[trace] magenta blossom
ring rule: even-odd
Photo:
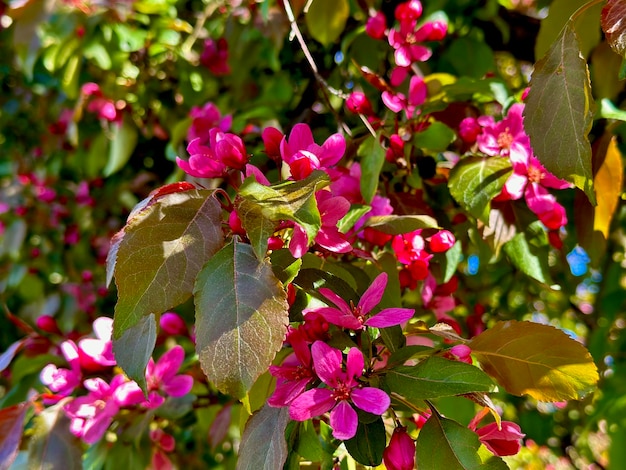
[[[212,39],[206,39],[204,43],[204,48],[200,57],[200,63],[217,76],[230,74],[230,68],[228,62],[228,44],[225,38],[221,38],[216,41]]]
[[[224,176],[230,168],[241,170],[245,168],[248,158],[243,142],[238,136],[230,133],[225,133],[217,128],[214,128],[209,131],[209,146],[202,145],[199,138],[192,140],[187,147],[190,157],[188,161],[176,157],[176,162],[181,169],[191,176],[199,178],[216,178]]]
[[[269,366],[269,373],[278,379],[274,393],[268,398],[267,404],[273,407],[281,407],[289,405],[293,400],[305,391],[307,386],[315,380],[316,376],[313,370],[312,356],[306,341],[304,330],[296,329],[289,332],[288,339],[294,351],[294,352],[286,358],[280,366]]]
[[[381,300],[387,284],[388,277],[386,273],[381,273],[374,280],[368,289],[364,293],[356,306],[349,304],[330,289],[324,288],[319,289],[320,293],[337,307],[320,307],[304,310],[305,315],[309,312],[315,312],[320,315],[328,322],[344,328],[355,330],[360,330],[367,326],[381,328],[402,324],[410,319],[414,313],[414,309],[398,308],[387,308],[369,317],[366,317]]]
[[[344,155],[346,148],[345,138],[339,134],[332,134],[321,146],[315,143],[310,127],[306,124],[300,123],[294,126],[287,139],[286,135],[282,140],[280,146],[280,151],[283,161],[289,165],[293,178],[297,180],[303,179],[310,175],[313,170],[319,169],[323,170],[334,167]]]
[[[183,349],[180,345],[176,345],[168,351],[162,355],[156,363],[150,357],[146,370],[146,377],[149,394],[149,403],[146,405],[150,408],[154,408],[159,406],[163,403],[164,399],[157,391],[161,392],[167,396],[178,397],[186,395],[191,389],[193,385],[193,379],[190,375],[177,373],[184,360],[185,354]]]
[[[69,364],[71,369],[59,368],[54,364],[49,364],[43,368],[40,374],[40,379],[43,384],[60,397],[68,396],[73,392],[76,387],[80,385],[82,378],[78,348],[73,341],[68,340],[61,343],[60,348],[63,355]]]
[[[350,203],[344,198],[339,196],[335,197],[328,191],[318,191],[315,195],[316,197],[322,225],[318,231],[314,241],[320,246],[332,252],[339,253],[346,253],[352,250],[352,246],[346,239],[345,235],[340,232],[337,227],[338,221],[346,215],[350,207]],[[308,237],[303,227],[295,222],[293,230],[293,234],[289,245],[289,249],[295,258],[300,258],[306,253],[309,243]]]
[[[90,371],[96,371],[105,367],[110,367],[116,365],[116,361],[113,354],[111,337],[112,335],[113,319],[108,317],[99,317],[93,323],[93,328],[96,338],[83,338],[78,343],[78,351],[80,359],[80,364],[83,369]]]
[[[91,393],[85,396],[79,397],[64,405],[64,411],[71,420],[70,427],[70,432],[88,444],[93,444],[100,440],[112,422],[114,417],[119,411],[121,407],[137,405],[144,400],[144,396],[139,386],[134,381],[128,381],[123,374],[117,374],[108,385],[102,378],[86,379],[83,386]]]
[[[482,116],[478,118],[477,123],[483,128],[481,134],[477,136],[476,140],[479,150],[484,153],[491,156],[501,156],[510,158],[514,168],[518,164],[526,165],[532,153],[530,144],[530,140],[524,129],[522,113],[524,108],[523,104],[518,103],[511,106],[505,118],[496,123],[492,116]]]
[[[386,22],[386,18],[383,12],[379,11],[374,14],[374,15],[369,17],[366,23],[365,30],[366,34],[374,39],[378,40],[384,38],[385,32],[387,26]]]
[[[196,138],[200,138],[200,143],[205,144],[209,142],[210,138],[209,133],[211,129],[216,127],[223,132],[228,132],[232,124],[232,115],[222,116],[218,107],[213,102],[209,102],[202,106],[194,106],[191,108],[190,115],[192,122],[187,135],[187,140],[190,142]]]
[[[476,430],[480,440],[494,455],[501,456],[508,456],[517,454],[521,447],[521,439],[526,435],[521,432],[521,428],[515,423],[507,421],[502,421],[500,429],[497,423],[491,423]]]
[[[342,354],[340,350],[331,347],[321,341],[317,341],[310,347],[315,371],[322,381],[327,387],[311,389],[303,393],[290,403],[289,412],[291,419],[298,421],[304,421],[320,415],[330,411],[330,425],[333,430],[333,437],[342,440],[348,440],[355,436],[358,425],[358,416],[350,402],[363,411],[378,415],[382,415],[388,408],[390,404],[390,398],[385,392],[377,388],[362,386],[357,379],[362,376],[364,365],[364,356],[358,348],[352,348],[348,351],[345,372],[342,367]]]
[[[427,39],[429,31],[416,30],[416,20],[406,20],[400,22],[399,29],[390,29],[388,36],[388,43],[395,49],[394,58],[397,66],[402,67],[410,67],[413,62],[423,62],[429,59],[432,54],[431,50],[420,43]]]

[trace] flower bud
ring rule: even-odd
[[[515,423],[506,421],[501,421],[501,429],[498,429],[497,423],[491,423],[476,430],[480,440],[494,455],[501,456],[508,456],[517,454],[521,447],[521,439],[526,435],[521,432],[520,426]]]
[[[173,312],[166,312],[161,315],[160,320],[160,326],[162,330],[166,333],[170,335],[183,335],[187,334],[187,327],[183,319],[177,314]]]
[[[351,94],[346,101],[346,106],[351,112],[359,114],[369,115],[373,114],[373,112],[371,104],[367,97],[363,92],[356,91],[351,93]]]
[[[387,25],[385,15],[379,11],[375,15],[370,17],[367,21],[365,28],[366,33],[373,39],[383,39]]]
[[[444,252],[448,250],[454,245],[456,241],[454,235],[450,231],[446,230],[441,230],[431,237],[430,242],[430,250],[435,253],[439,253]]]
[[[415,465],[415,451],[416,449],[414,440],[407,434],[406,427],[396,427],[390,440],[389,444],[383,453],[383,460],[387,470],[412,470]]]

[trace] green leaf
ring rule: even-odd
[[[305,230],[310,241],[314,240],[321,225],[321,220],[314,195],[316,191],[330,184],[330,180],[327,174],[321,171],[315,171],[302,181],[289,181],[271,186],[266,186],[259,183],[252,177],[245,180],[239,191],[239,195],[246,203],[239,201],[238,206],[242,208],[243,213],[239,215],[243,225],[250,237],[263,237],[267,235],[271,223],[283,220],[291,220],[300,224]],[[268,241],[256,240],[252,241],[255,251]]]
[[[159,314],[183,302],[191,295],[196,277],[204,264],[223,244],[223,235],[221,227],[221,208],[212,190],[192,190],[164,195],[135,215],[124,228],[124,234],[119,243],[114,272],[119,297],[115,310],[113,338],[118,340],[125,331],[138,323],[142,317],[152,314]]]
[[[310,5],[305,18],[306,25],[312,37],[321,43],[326,46],[335,42],[344,30],[346,22],[349,16],[350,9],[348,0],[313,0]]]
[[[479,452],[481,445],[477,434],[453,420],[447,419],[434,412],[422,428],[418,436],[416,444],[416,467],[422,470],[507,470],[508,467],[501,458]]]
[[[109,154],[107,163],[103,171],[103,176],[108,177],[115,173],[125,166],[133,152],[137,143],[138,136],[138,132],[136,128],[129,119],[124,119],[121,125],[115,123],[111,125],[112,137],[109,148]]]
[[[527,394],[540,401],[560,401],[580,398],[595,386],[599,378],[597,369],[590,354],[583,345],[568,336],[562,331],[548,325],[510,320],[505,322],[499,322],[493,327],[473,338],[469,345],[484,370],[496,380],[507,392],[517,395]]]
[[[151,314],[141,317],[137,324],[125,330],[119,339],[113,339],[113,350],[117,363],[124,371],[128,377],[136,382],[146,394],[147,392],[147,387],[145,375],[145,370],[154,349],[156,342],[157,332],[155,314]]]
[[[362,195],[365,202],[369,205],[377,191],[380,178],[380,174],[385,160],[385,152],[377,138],[372,137],[365,140],[358,150],[358,154],[361,158],[360,164],[361,166],[361,173],[360,186]]]
[[[293,281],[298,274],[301,266],[302,266],[302,258],[297,259],[293,257],[288,249],[284,248],[282,249],[273,251],[270,256],[271,265],[275,276],[285,285]]]
[[[350,284],[343,279],[326,270],[310,268],[305,268],[300,270],[293,282],[298,286],[310,294],[325,300],[319,293],[319,288],[323,287],[328,288],[347,301],[352,300],[356,302],[358,300],[358,296]]]
[[[442,62],[449,64],[454,68],[458,75],[467,76],[478,79],[482,79],[488,72],[496,70],[493,52],[489,46],[482,40],[467,36],[463,36],[454,40],[446,49],[442,56]]]
[[[500,193],[512,170],[510,162],[506,159],[498,156],[484,158],[480,157],[469,156],[461,159],[451,171],[448,184],[451,194],[460,205],[473,216],[486,224],[489,222],[489,213],[492,199]]]
[[[386,446],[386,436],[384,424],[382,418],[379,417],[371,423],[364,423],[359,421],[356,435],[352,438],[344,442],[346,449],[352,457],[361,464],[374,467],[378,465],[382,462],[383,452]]]
[[[392,235],[396,235],[409,233],[419,229],[430,228],[439,228],[437,221],[433,217],[426,215],[387,215],[383,216],[373,216],[368,219],[365,225],[367,227],[373,228],[384,233]]]
[[[242,437],[236,469],[241,470],[273,470],[282,468],[287,458],[288,451],[285,436],[285,430],[290,420],[288,407],[274,408],[266,405],[251,417],[247,424]]]
[[[577,187],[583,190],[591,202],[595,205],[595,195],[593,187],[591,146],[588,137],[593,121],[592,109],[594,105],[586,60],[581,55],[576,34],[569,22],[545,56],[536,63],[532,77],[524,111],[524,124],[536,156],[549,172],[572,183]]]
[[[263,206],[248,199],[237,196],[235,203],[236,211],[247,234],[253,248],[258,258],[262,259],[266,256],[268,248],[268,240],[274,232],[277,226],[278,222],[265,217],[263,213]]]
[[[273,273],[269,263],[258,259],[250,245],[235,241],[227,245],[208,261],[199,274],[194,289],[194,297],[196,309],[196,348],[202,368],[211,382],[222,392],[239,398],[243,397],[261,374],[265,372],[282,344],[288,322],[288,306],[285,292]]]
[[[434,356],[426,359],[415,366],[399,366],[389,370],[385,376],[385,382],[390,390],[413,400],[419,400],[458,395],[473,392],[488,392],[493,390],[494,385],[490,377],[478,368],[469,364]]]
[[[626,59],[626,24],[623,19],[626,18],[626,1],[622,0],[608,0],[602,11],[601,18],[601,25],[607,40],[612,49]]]
[[[436,121],[431,124],[423,131],[416,134],[413,139],[413,143],[416,147],[436,152],[441,152],[447,149],[450,144],[456,139],[456,135],[454,131],[444,124],[438,121]]]
[[[27,402],[17,404],[7,408],[0,410],[0,458],[0,468],[10,468],[18,453],[23,431],[25,415],[31,404]]]
[[[448,250],[445,253],[444,261],[442,262],[443,272],[443,277],[442,282],[447,283],[452,277],[455,273],[459,264],[463,258],[462,247],[462,243],[457,240],[455,244]]]
[[[77,470],[82,469],[82,446],[80,440],[70,433],[70,421],[63,410],[64,402],[60,402],[47,408],[34,419],[34,434],[30,440],[28,451],[29,450],[28,469],[57,469]]]
[[[552,285],[548,262],[549,248],[545,233],[542,233],[542,238],[546,239],[544,243],[537,245],[526,231],[517,234],[502,247],[514,266],[527,275],[540,282],[547,285]]]

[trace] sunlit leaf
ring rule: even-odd
[[[0,354],[0,372],[4,371],[8,367],[15,356],[19,350],[23,347],[27,340],[27,338],[23,338],[11,344],[5,351]]]
[[[365,202],[369,204],[372,200],[377,191],[380,178],[380,174],[385,158],[385,151],[381,145],[377,138],[371,137],[366,140],[358,149],[358,154],[361,158],[360,164],[361,166],[361,176],[360,183],[361,193]]]
[[[385,382],[390,390],[413,400],[430,399],[473,392],[489,392],[495,387],[490,377],[478,368],[466,363],[433,356],[421,362],[415,366],[400,366],[390,369],[385,376]]]
[[[542,232],[537,234],[537,238],[526,232],[521,232],[516,235],[504,245],[504,251],[515,266],[527,275],[546,285],[552,285],[548,262],[549,248],[546,235]],[[539,244],[533,242],[538,238],[544,238],[543,243]]]
[[[247,424],[242,437],[236,470],[271,470],[283,468],[283,464],[286,460],[288,451],[285,436],[285,430],[289,421],[288,407],[274,408],[266,405],[251,417]]]
[[[314,195],[316,191],[330,184],[329,176],[323,171],[314,171],[305,179],[298,181],[289,181],[271,186],[266,186],[259,183],[253,178],[246,179],[239,190],[239,197],[246,201],[239,200],[237,204],[242,211],[240,215],[244,227],[250,236],[256,240],[251,240],[255,250],[260,250],[267,241],[257,240],[256,238],[266,236],[272,223],[284,220],[291,220],[300,224],[306,232],[310,240],[314,239],[321,225],[321,220]]]
[[[254,249],[257,256],[261,259],[265,257],[268,249],[268,240],[275,231],[278,222],[265,217],[263,213],[263,206],[246,198],[237,197],[235,205],[237,213]]]
[[[419,434],[416,444],[416,466],[421,470],[505,470],[509,467],[499,458],[487,453],[480,452],[481,445],[476,433],[454,421],[443,417],[435,412],[424,425]]]
[[[591,356],[582,344],[568,336],[562,331],[548,325],[510,320],[505,322],[500,322],[472,339],[469,346],[485,371],[497,380],[500,385],[508,392],[517,395],[527,394],[540,401],[560,401],[580,398],[594,387],[598,380],[598,372]]]
[[[157,333],[156,321],[154,313],[141,317],[137,324],[125,330],[119,338],[113,340],[113,350],[117,363],[124,371],[129,378],[133,380],[146,392],[147,388],[145,373],[146,367],[153,352],[156,341]]]
[[[448,184],[451,194],[458,203],[473,216],[487,224],[489,223],[489,213],[492,199],[500,193],[512,170],[509,160],[498,156],[485,158],[469,156],[461,159],[451,171]]]
[[[204,264],[223,245],[223,235],[221,227],[221,207],[211,190],[190,190],[165,195],[133,217],[124,229],[124,235],[119,244],[116,257],[115,278],[118,291],[118,302],[115,309],[114,328],[114,338],[118,340],[125,331],[138,323],[141,318],[152,313],[159,314],[183,302],[191,295],[196,276]]]
[[[384,216],[373,216],[368,218],[365,226],[372,228],[387,234],[394,235],[405,234],[419,229],[430,228],[438,228],[439,226],[436,219],[427,215],[388,215]]]
[[[565,179],[584,191],[591,202],[595,205],[595,196],[592,177],[591,148],[588,137],[593,121],[593,100],[586,60],[581,55],[576,34],[569,23],[543,58],[536,63],[532,77],[524,111],[524,124],[530,138],[535,154],[548,171],[560,178]]]
[[[424,130],[414,135],[413,143],[416,147],[436,152],[441,152],[447,149],[450,144],[456,139],[456,135],[454,131],[441,122],[435,121]]]
[[[62,407],[65,402],[61,402],[46,409],[34,418],[34,434],[29,443],[28,469],[60,469],[75,470],[82,469],[82,453],[83,449],[80,440],[70,432],[70,420],[65,414]]]
[[[601,20],[601,25],[608,42],[615,52],[616,52],[626,59],[626,0],[608,0],[602,11]]]
[[[211,382],[221,391],[239,398],[244,396],[259,376],[265,371],[282,345],[288,321],[288,306],[285,292],[266,261],[257,259],[251,246],[234,240],[210,259],[199,274],[194,289],[194,296],[196,308],[196,347],[202,368]]]
[[[312,37],[324,45],[328,45],[334,43],[344,30],[349,14],[349,2],[346,0],[313,0],[310,5],[305,17],[306,24]]]
[[[19,404],[0,410],[0,468],[5,469],[10,468],[18,453],[23,431],[24,419],[27,411],[31,405],[30,403],[19,403]]]
[[[112,137],[110,143],[108,160],[102,174],[107,177],[115,173],[125,166],[134,150],[138,139],[138,130],[130,120],[125,119],[121,124],[112,123],[111,130]]]

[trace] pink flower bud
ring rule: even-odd
[[[508,456],[517,454],[521,447],[521,439],[526,435],[521,432],[521,428],[515,423],[507,421],[501,421],[501,429],[498,429],[497,423],[491,423],[476,430],[480,440],[494,455],[501,456]]]
[[[449,350],[450,354],[456,359],[462,362],[465,362],[472,365],[471,353],[471,349],[468,345],[460,344],[453,347]]]
[[[368,115],[372,115],[373,113],[372,107],[370,102],[365,94],[359,91],[355,91],[350,95],[346,101],[346,106],[351,112],[361,114]]]
[[[52,316],[47,315],[43,315],[36,319],[36,326],[40,329],[46,332],[56,334],[61,334],[61,332],[56,321]]]
[[[482,130],[476,118],[469,117],[464,119],[463,119],[459,125],[459,134],[461,138],[465,143],[470,144],[475,143],[478,136]]]
[[[431,237],[430,242],[430,250],[435,253],[439,253],[444,252],[448,250],[454,245],[456,241],[454,235],[450,231],[446,230],[442,230],[437,233]]]
[[[262,135],[263,143],[264,141],[265,150],[269,158],[276,161],[280,161],[281,158],[280,145],[284,137],[283,133],[277,129],[273,127],[268,127],[263,130]]]
[[[422,12],[422,3],[418,0],[411,0],[406,2],[405,2],[398,5],[395,10],[395,17],[399,22],[408,21],[412,21],[416,20],[421,16]]]
[[[242,225],[241,219],[240,218],[235,210],[230,213],[228,222],[229,226],[233,233],[238,235],[245,236],[246,232]]]
[[[416,37],[418,41],[440,41],[446,37],[447,31],[448,26],[446,22],[439,20],[428,22],[421,26],[416,33]]]
[[[370,17],[367,21],[365,28],[366,34],[367,34],[374,39],[383,39],[387,25],[385,15],[379,11],[375,15]]]
[[[396,427],[388,445],[383,454],[383,460],[387,470],[412,470],[415,465],[415,442],[408,434],[405,427]]]
[[[187,327],[183,319],[177,314],[173,312],[166,312],[161,315],[160,320],[160,327],[166,334],[171,335],[183,335],[187,334]]]

